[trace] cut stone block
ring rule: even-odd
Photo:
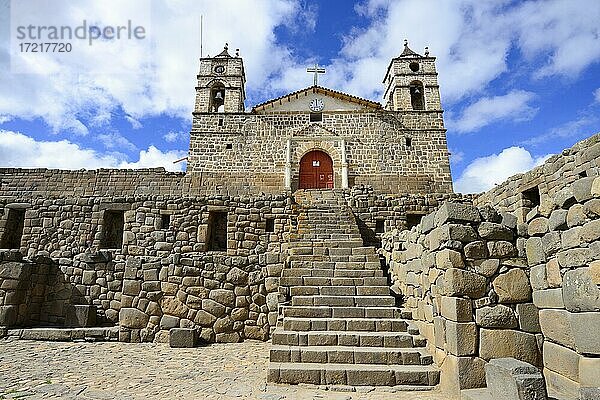
[[[17,318],[17,307],[12,305],[5,306],[0,306],[0,326],[12,327],[16,324]]]
[[[566,310],[574,312],[600,311],[600,290],[597,285],[593,282],[590,272],[590,268],[578,268],[578,269],[567,271],[564,276],[563,293],[563,298]]]
[[[542,309],[546,309],[553,308],[560,309],[564,308],[564,304],[563,297],[562,288],[557,288],[553,289],[539,290],[534,291],[532,296],[533,302],[537,308]]]
[[[535,333],[541,333],[541,328],[539,322],[539,310],[534,304],[530,303],[522,303],[516,305],[516,311],[520,329],[526,332]]]
[[[474,322],[464,323],[459,323],[451,321],[446,321],[445,327],[446,335],[446,350],[450,353],[457,356],[466,356],[475,355],[477,350],[477,326]]]
[[[479,326],[486,328],[516,328],[518,325],[514,311],[509,307],[502,305],[497,305],[492,307],[483,307],[476,310],[476,321]]]
[[[68,327],[93,327],[96,323],[96,307],[92,305],[70,305],[66,307],[65,326]]]
[[[541,365],[542,360],[536,336],[533,334],[515,330],[495,330],[480,328],[479,354],[483,359],[488,360],[499,358],[515,358],[534,365]]]
[[[500,358],[491,360],[485,367],[486,379],[488,389],[493,399],[514,400],[538,400],[547,398],[544,378],[538,369],[531,365],[525,362],[511,358]]]
[[[501,303],[513,303],[526,302],[531,299],[531,288],[528,277],[522,269],[512,269],[494,279],[492,284],[496,293],[498,294],[498,301]]]
[[[197,334],[195,329],[179,328],[173,328],[169,330],[169,343],[170,347],[175,348],[190,348],[195,347]]]
[[[544,367],[561,374],[571,380],[578,381],[579,379],[579,356],[575,351],[563,346],[555,344],[549,341],[545,341],[543,345],[543,358]]]
[[[567,347],[574,349],[575,347],[575,343],[571,319],[571,313],[565,310],[553,309],[544,309],[539,311],[539,319],[542,332],[546,338]]]
[[[452,268],[447,270],[444,276],[444,286],[445,294],[452,296],[467,296],[476,299],[481,297],[485,294],[486,284],[487,282],[485,277],[472,272],[454,268]]]
[[[440,312],[442,316],[452,321],[459,322],[471,322],[473,319],[472,305],[472,301],[473,300],[455,297],[442,296],[440,302],[441,308]]]
[[[441,366],[441,378],[440,385],[443,390],[449,393],[454,393],[458,394],[461,390],[466,389],[485,387],[485,361],[478,357],[458,357],[448,353],[443,359]]]
[[[149,316],[143,312],[135,308],[122,308],[119,313],[119,325],[120,325],[126,328],[138,329],[145,328],[149,320]]]
[[[481,219],[478,209],[472,205],[446,202],[437,210],[435,218],[436,225],[441,225],[447,222],[479,222]]]

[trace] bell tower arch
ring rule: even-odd
[[[235,113],[244,111],[245,91],[245,85],[246,81],[243,61],[239,54],[239,50],[236,50],[235,56],[231,56],[228,51],[228,45],[225,44],[224,50],[215,57],[205,57],[200,59],[200,69],[197,76],[198,82],[196,89],[196,96],[194,112],[203,113]]]

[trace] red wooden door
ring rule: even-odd
[[[303,156],[300,162],[300,180],[299,189],[306,189],[333,188],[333,160],[324,152],[316,150],[308,153]]]

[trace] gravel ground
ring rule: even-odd
[[[265,384],[270,343],[252,341],[236,344],[218,344],[192,349],[171,349],[165,344],[131,344],[111,342],[100,343],[42,342],[5,339],[0,341],[0,399],[45,399],[49,398],[72,399],[121,399],[126,400],[149,399],[239,399],[276,400],[291,399],[376,400],[448,400],[448,396],[438,391],[412,392],[399,391],[392,388],[359,388],[356,392],[328,390],[303,385],[293,386]]]

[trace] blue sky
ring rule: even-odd
[[[383,76],[390,59],[401,53],[403,40],[408,39],[413,50],[421,53],[426,45],[436,57],[456,191],[471,192],[483,191],[513,174],[530,169],[543,160],[582,139],[600,131],[600,1],[591,0],[508,1],[498,0],[366,0],[362,1],[256,0],[193,1],[189,0],[116,0],[72,2],[60,0],[49,6],[43,1],[12,2],[0,0],[0,167],[98,168],[103,167],[131,168],[161,166],[175,171],[184,166],[171,162],[186,155],[199,53],[199,18],[204,15],[204,54],[216,55],[227,41],[232,52],[239,47],[247,72],[247,107],[310,85],[313,79],[304,68],[317,62],[328,70],[320,79],[321,85],[381,102]],[[15,27],[33,19],[37,24],[77,26],[84,19],[99,25],[120,25],[130,20],[146,29],[145,40],[101,41],[90,46],[75,40],[73,54],[20,54],[16,53]]]

